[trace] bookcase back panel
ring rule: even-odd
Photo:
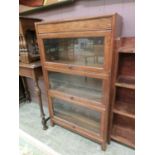
[[[100,133],[100,123],[101,113],[93,110],[88,109],[88,108],[73,104],[62,100],[57,98],[52,98],[52,101],[54,110],[54,114],[55,116],[60,118],[64,120],[72,123],[88,130],[98,134]]]
[[[135,92],[134,90],[125,88],[117,87],[116,90],[117,88],[116,93],[116,97],[115,101],[116,99],[115,106],[114,105],[115,109],[123,112],[127,112],[129,114],[133,114],[134,116],[135,112]]]
[[[66,93],[70,95],[77,96],[83,98],[90,99],[88,100],[93,100],[98,102],[102,102],[103,97],[103,93],[104,94],[102,89],[103,83],[102,85],[103,81],[100,79],[98,79],[81,76],[66,74],[61,73],[57,72],[48,72],[49,83],[50,85],[50,89],[56,90],[61,92]]]
[[[117,87],[116,96],[116,101],[119,101],[127,103],[134,104],[135,102],[135,91],[134,90],[125,88]]]
[[[130,76],[134,77],[135,75],[135,54],[129,53],[127,53],[123,54],[125,53],[120,53],[119,61],[118,72],[118,76]]]
[[[113,121],[114,123],[114,125],[121,126],[123,128],[128,128],[134,130],[135,128],[135,120],[134,119],[130,119],[130,118],[115,114],[113,115],[115,116]]]
[[[104,57],[104,37],[88,37],[86,38],[62,38],[56,39],[58,38],[52,39],[44,39],[45,55],[46,61],[50,61],[60,63],[85,66],[99,67],[103,67]]]

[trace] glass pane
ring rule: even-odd
[[[55,97],[52,101],[54,109],[54,115],[58,117],[69,122],[74,123],[74,124],[86,129],[92,131],[96,133],[99,133],[100,129],[100,121],[101,113],[99,112],[94,111],[89,109],[88,108],[73,104],[70,103],[56,98]]]
[[[61,39],[63,38],[57,39],[45,39],[44,42],[45,49],[46,61],[51,61],[61,63],[78,65],[89,66],[99,67],[103,67],[103,60],[104,54],[103,56],[104,50],[104,38],[102,37],[90,37],[88,38],[69,38]]]
[[[91,78],[87,77],[74,75],[66,74],[55,72],[49,72],[48,74],[49,78],[50,88],[56,90],[72,95],[84,98],[91,100],[97,101],[100,102],[102,101],[103,92],[102,91],[102,80],[100,79]]]

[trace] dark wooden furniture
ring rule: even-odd
[[[27,100],[26,99],[26,98],[24,85],[22,81],[22,79],[19,75],[19,103],[21,103]]]
[[[20,15],[24,16],[27,15],[34,13],[40,12],[49,9],[47,10],[55,9],[57,7],[62,7],[60,6],[64,5],[62,6],[71,4],[76,1],[74,0],[19,0],[19,11]]]
[[[30,1],[24,0],[19,0],[19,4],[26,5],[24,6],[37,7],[42,6],[44,4],[44,0],[28,0]]]
[[[38,62],[34,62],[29,64],[21,63],[19,63],[19,74],[22,78],[25,89],[25,95],[28,101],[29,100],[30,102],[30,96],[27,88],[25,76],[26,77],[33,79],[35,84],[35,89],[36,95],[38,99],[40,110],[42,121],[43,129],[46,130],[47,128],[47,127],[46,123],[47,119],[45,119],[45,116],[43,108],[41,96],[41,92],[39,87],[38,80],[39,77],[42,76],[42,69],[40,61],[36,61]]]
[[[113,93],[112,107],[111,116],[111,124],[110,129],[111,131],[110,136],[112,139],[127,145],[131,147],[134,147],[135,143],[135,56],[134,41],[134,37],[129,37],[131,38],[119,38],[116,42],[115,62],[113,83],[113,89],[112,87]]]
[[[38,19],[36,19],[30,18],[20,17],[19,24],[19,51],[20,61],[23,63],[29,63],[39,60],[40,58],[38,50],[37,40],[36,38],[35,27],[34,23],[42,20]]]
[[[44,77],[48,94],[48,102],[51,119],[51,125],[57,124],[91,139],[101,144],[103,149],[106,150],[107,138],[108,112],[109,112],[110,85],[111,77],[111,69],[113,53],[113,40],[119,34],[121,27],[121,19],[118,14],[111,15],[91,18],[50,22],[42,22],[36,23],[36,31],[43,69]]]

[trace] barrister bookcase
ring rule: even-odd
[[[111,123],[111,127],[110,137],[114,140],[116,141],[134,148],[135,144],[135,54],[134,41],[135,41],[134,37],[124,37],[122,38],[118,38],[116,41],[115,62],[114,68],[113,85],[113,90],[112,88],[113,93],[113,97],[111,111],[111,121],[108,121]]]
[[[113,55],[113,41],[115,37],[119,36],[121,28],[121,19],[118,14],[104,16],[61,21],[47,22],[40,22],[35,24],[42,65],[43,67],[44,78],[46,85],[48,97],[48,103],[51,125],[57,124],[63,127],[75,132],[101,144],[102,149],[106,150],[107,140],[108,112],[109,112],[110,85],[111,77],[111,71]]]

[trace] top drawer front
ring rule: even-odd
[[[45,33],[62,32],[77,31],[81,31],[98,30],[105,30],[103,29],[107,30],[111,29],[112,25],[112,19],[111,17],[107,17],[105,18],[89,19],[85,20],[69,21],[57,23],[53,23],[39,24],[37,25],[38,31],[38,33]]]

